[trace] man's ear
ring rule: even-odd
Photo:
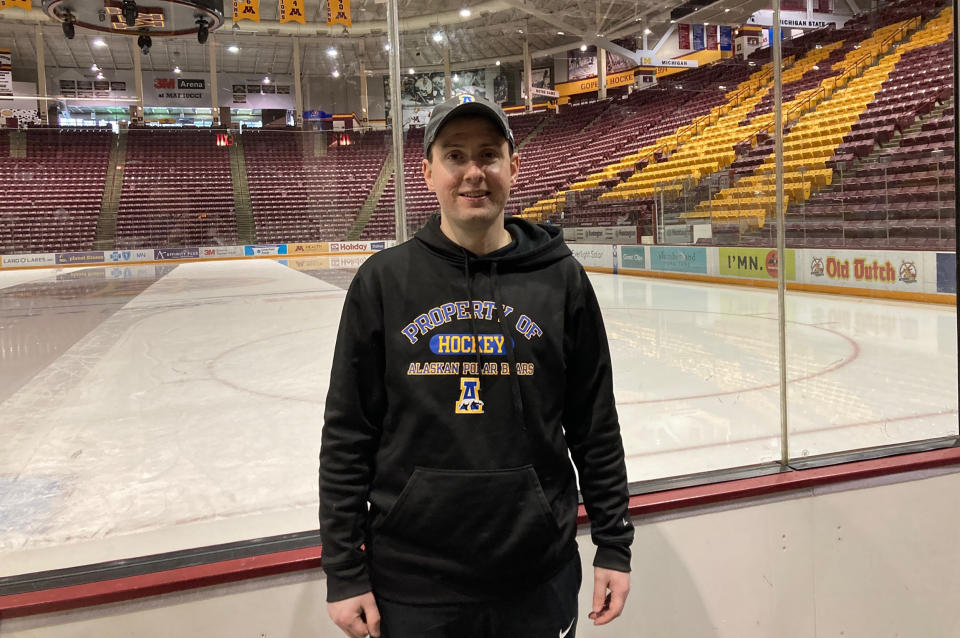
[[[519,163],[519,157],[518,153],[514,152],[510,159],[510,170],[511,186],[515,185],[519,175],[520,164]]]
[[[432,167],[431,163],[428,159],[424,158],[422,161],[422,169],[424,178],[427,186],[430,191],[435,192],[432,177]]]

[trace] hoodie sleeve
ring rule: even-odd
[[[380,301],[371,291],[371,284],[358,272],[347,293],[341,317],[326,402],[321,440],[319,477],[319,518],[322,548],[322,565],[327,575],[327,601],[335,602],[371,591],[366,559],[363,549],[368,508],[367,503],[385,406],[384,371],[384,339]]]
[[[590,522],[592,539],[597,548],[594,566],[626,572],[630,572],[631,546],[634,531],[628,512],[629,501],[624,453],[613,392],[612,369],[607,339],[598,302],[585,272],[580,267],[579,280],[571,293],[565,338],[567,370],[563,422],[567,443],[579,475],[581,493]]]

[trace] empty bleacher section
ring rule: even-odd
[[[867,104],[871,101],[892,67],[893,61],[886,60],[849,79],[846,85],[828,94],[832,79],[823,82],[819,88],[822,92],[803,96],[784,106],[784,120],[790,127],[784,138],[784,192],[786,201],[806,200],[812,192],[832,182],[832,171],[825,166]],[[731,187],[723,189],[710,200],[698,204],[693,212],[685,213],[686,218],[709,218],[715,223],[745,221],[760,228],[764,225],[767,215],[775,213],[775,158],[771,151],[751,174],[741,178]],[[860,44],[860,49],[851,51],[840,64],[845,67],[844,72],[852,75],[870,62],[862,56],[882,55],[906,35],[906,23],[899,23],[879,30]],[[824,100],[795,119],[792,114],[813,98]]]
[[[685,214],[686,218],[708,218],[715,222],[743,220],[762,226],[768,213],[774,209],[773,183],[767,175],[772,156],[772,142],[765,146],[762,141],[770,138],[773,116],[769,108],[762,108],[772,91],[761,83],[756,92],[716,120],[688,142],[678,147],[666,161],[649,166],[600,199],[643,200],[659,194],[683,200],[682,207],[686,208],[691,197],[702,195],[708,198],[692,211]],[[799,58],[783,72],[784,95],[794,97],[784,103],[783,112],[788,123],[812,111],[822,101],[829,97],[865,67],[875,46],[873,38],[883,39],[883,30],[853,45],[838,38],[856,35],[856,31],[841,33],[827,31],[807,36],[792,49]],[[727,178],[716,180],[718,187],[744,171],[757,169],[760,175],[752,175],[734,188],[722,189],[716,196],[712,192],[712,179],[705,191],[696,184],[711,176]],[[813,161],[809,167],[802,163],[804,180],[823,185],[829,181],[829,175]],[[810,149],[801,149],[799,156],[814,157]],[[809,90],[810,76],[819,81],[819,85]],[[839,57],[839,53],[845,53],[839,61],[831,63],[831,58]],[[730,171],[723,175],[716,174],[729,167]],[[888,31],[896,31],[898,27],[890,26]],[[810,192],[800,187],[799,193]],[[750,148],[760,142],[759,148]]]
[[[54,129],[31,129],[27,131],[0,131],[0,249],[0,254],[90,250],[93,243],[113,136],[109,130],[65,131]]]
[[[653,201],[657,194],[666,191],[674,197],[680,194],[686,182],[696,181],[729,165],[735,158],[734,146],[744,135],[736,124],[753,109],[769,88],[770,69],[763,68],[741,83],[736,90],[722,95],[723,102],[715,106],[708,115],[668,136],[659,139],[651,145],[644,147],[638,154],[654,154],[651,159],[659,159],[655,152],[663,152],[662,160],[647,164],[609,192],[601,195],[598,200],[606,202],[635,202],[639,206],[653,206]]]
[[[422,177],[421,161],[423,157],[422,145],[424,132],[423,128],[410,128],[405,136],[404,143],[403,164],[407,225],[412,229],[417,228],[420,220],[424,219],[433,211],[437,210],[437,202],[435,197],[427,188]],[[395,205],[395,182],[397,171],[393,176],[388,180],[380,199],[360,237],[364,239],[381,238],[394,238],[396,233],[394,217]]]
[[[380,131],[346,136],[263,130],[247,132],[242,136],[251,203],[258,242],[290,242],[320,240],[340,240],[345,238],[373,186],[391,148],[389,133]],[[349,138],[352,144],[340,146],[338,142]]]
[[[123,154],[109,130],[84,132],[32,129],[27,132],[0,131],[0,216],[0,252],[92,249],[99,209],[112,209],[115,200],[103,197],[112,147],[122,176],[115,235],[116,248],[230,245],[251,241],[265,243],[394,238],[395,172],[391,166],[391,131],[341,134],[275,130],[246,130],[233,150],[216,146],[214,130],[130,129]],[[784,43],[782,72],[785,228],[789,245],[833,245],[948,248],[955,244],[953,57],[953,11],[941,1],[903,0],[853,18],[841,28],[823,28]],[[772,63],[768,47],[742,60],[730,59],[660,78],[660,85],[612,99],[563,106],[560,110],[509,116],[521,152],[520,173],[506,212],[569,226],[638,225],[646,236],[665,224],[709,226],[710,244],[770,244],[774,238],[776,210]],[[422,127],[405,132],[403,171],[408,232],[415,231],[438,206],[422,177]],[[97,248],[112,247],[112,236],[97,242]]]
[[[612,106],[609,100],[565,108],[557,115],[552,116],[544,128],[523,149],[519,176],[507,207],[508,212],[515,214],[521,210],[525,202],[535,201],[548,192],[552,192],[578,174],[588,165],[589,160],[581,155],[585,151],[589,152],[597,128],[590,130],[592,122],[599,128],[603,128],[602,114]]]
[[[127,152],[123,170],[123,182],[117,217],[116,248],[126,248],[237,245],[237,231],[228,148],[217,146],[215,130],[132,129],[128,133]]]
[[[669,149],[671,139],[694,134],[727,100],[726,87],[749,81],[749,76],[755,69],[746,63],[729,61],[681,74],[667,82],[663,87],[637,92],[625,99],[612,101],[595,122],[560,146],[560,172],[548,185],[554,187],[534,193],[541,199],[532,204],[514,197],[515,206],[522,207],[523,215],[537,218],[552,214],[558,222],[562,213],[564,223],[610,224],[625,215],[629,216],[634,206],[616,206],[617,198],[597,197],[638,168],[642,168]],[[545,138],[538,146],[537,141],[547,132],[546,128],[530,146],[549,152],[555,143]],[[540,166],[539,156],[534,156],[535,163]]]
[[[872,154],[877,145],[889,142],[897,128],[934,109],[934,103],[952,93],[952,77],[943,79],[938,63],[926,58],[939,87],[910,92],[901,87],[903,69],[912,67],[910,51],[934,46],[948,37],[952,12],[949,8],[910,37],[908,41],[886,47],[895,33],[896,24],[879,30],[869,39],[879,46],[880,59],[827,102],[801,118],[785,137],[785,191],[794,203],[787,228],[790,245],[863,245],[862,237],[873,239],[873,246],[953,246],[953,215],[946,221],[937,212],[943,203],[954,201],[952,172],[943,180],[936,169],[932,175],[905,176],[894,184],[883,178],[869,180],[870,185],[881,190],[862,194],[863,182],[853,182],[854,192],[847,192],[846,178],[842,184],[833,183],[840,175],[834,170]],[[774,184],[772,156],[768,156],[754,174],[739,181],[735,187],[720,193],[710,205],[738,209],[736,198],[754,200],[765,195],[769,201]],[[772,234],[744,236],[742,230],[718,225],[714,214],[714,243],[770,243]],[[905,136],[900,143],[929,142],[943,146],[946,135],[926,137],[922,133],[916,137]],[[815,198],[808,217],[807,199],[831,183],[830,193]],[[946,59],[947,68],[952,68],[950,57],[942,50],[930,52]],[[702,203],[691,217],[708,212]],[[878,123],[877,110],[888,116],[883,123]],[[932,160],[934,146],[922,148]],[[903,218],[914,216],[918,210],[927,220]],[[840,205],[832,209],[834,223],[829,223],[830,204]],[[882,162],[896,157],[884,153]],[[873,209],[866,214],[864,205]],[[862,129],[853,128],[862,121]],[[845,215],[850,223],[842,223]]]
[[[791,245],[840,245],[939,248],[953,247],[955,227],[954,152],[955,115],[951,97],[953,90],[953,40],[949,30],[951,11],[947,11],[898,49],[899,60],[875,97],[848,134],[829,163],[836,169],[835,184],[788,211],[786,230]]]

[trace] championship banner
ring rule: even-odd
[[[290,21],[294,21],[302,24],[306,24],[304,10],[304,0],[279,0],[279,5],[280,23],[285,23]]]
[[[693,47],[694,50],[701,50],[705,48],[705,27],[702,25],[693,25],[692,31]]]
[[[10,50],[6,49],[0,49],[0,99],[12,99],[13,95],[12,64],[12,54]]]
[[[678,48],[680,49],[687,50],[691,48],[690,43],[690,24],[678,24]]]
[[[0,0],[0,10],[11,8],[19,8],[23,9],[27,11],[31,10],[31,0]]]
[[[719,33],[719,45],[721,51],[732,51],[733,33],[733,28],[729,26],[720,26]]]
[[[710,50],[716,50],[718,46],[718,42],[717,25],[708,25],[706,28],[706,48]]]
[[[352,21],[350,5],[350,0],[328,0],[327,26],[332,26],[336,24],[342,24],[348,27],[352,27]]]
[[[259,0],[233,0],[233,19],[234,23],[244,19],[248,19],[259,23],[260,19]]]

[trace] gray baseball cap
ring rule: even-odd
[[[424,139],[424,150],[425,156],[429,156],[429,150],[441,128],[453,118],[463,116],[480,116],[488,118],[501,132],[509,144],[511,153],[515,147],[515,141],[509,125],[507,116],[501,107],[480,97],[465,94],[457,96],[445,101],[434,108],[426,128]]]

